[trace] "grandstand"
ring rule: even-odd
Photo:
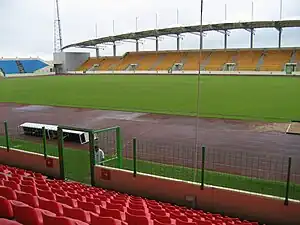
[[[286,63],[294,63],[299,64],[300,49],[294,48],[283,48],[279,49],[233,49],[221,50],[223,49],[212,50],[206,49],[201,52],[201,70],[212,71],[224,71],[228,70],[239,71],[284,71]],[[186,50],[184,51],[169,51],[147,52],[129,52],[120,57],[108,57],[90,58],[76,70],[78,71],[95,69],[93,70],[112,70],[122,71],[127,70],[148,71],[179,70],[191,71],[199,69],[199,62],[200,52],[195,50]]]
[[[5,76],[9,76],[15,74],[29,74],[43,71],[44,72],[52,72],[51,69],[51,65],[42,60],[38,58],[10,59],[1,58],[0,61],[0,69]]]
[[[284,28],[296,28],[300,27],[300,20],[281,20],[279,21],[256,21],[246,22],[226,23],[186,26],[177,25],[172,27],[128,33],[98,38],[71,44],[63,47],[63,50],[70,48],[89,48],[96,49],[96,57],[83,56],[75,69],[70,72],[78,71],[82,72],[91,71],[142,71],[150,73],[161,71],[167,72],[180,71],[196,71],[200,69],[204,71],[214,72],[221,71],[233,71],[266,72],[273,75],[273,72],[286,72],[290,74],[299,71],[299,48],[295,47],[282,47],[282,32]],[[203,49],[203,39],[200,37],[200,48],[202,53],[200,54],[199,50],[186,50],[180,49],[181,34],[190,33],[201,36],[201,32],[205,34],[212,31],[216,31],[224,34],[224,49]],[[259,29],[264,29],[271,28],[278,30],[278,47],[272,48],[253,48],[253,37],[255,32]],[[237,29],[250,31],[250,41],[249,48],[238,49],[234,48],[230,49],[227,47],[228,31]],[[159,45],[160,37],[167,36],[176,38],[177,44],[177,49],[169,51],[159,51]],[[122,57],[116,56],[117,42],[125,42],[128,40],[136,43],[136,52],[126,52]],[[155,51],[139,52],[139,40],[150,38],[156,41]],[[99,49],[97,45],[108,44],[113,45],[113,57],[106,56],[102,57],[99,56]],[[63,58],[57,52],[57,58]],[[60,62],[58,64],[63,64],[66,62]],[[64,67],[69,69],[69,66]]]

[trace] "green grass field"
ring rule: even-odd
[[[205,171],[204,178],[205,184],[207,184],[257,193],[283,197],[285,196],[286,185],[285,182],[281,182],[254,178],[223,173],[211,171]],[[157,163],[147,161],[137,160],[137,168],[138,172],[187,181],[193,181],[199,183],[201,182],[201,169],[195,170],[191,168]],[[65,174],[68,179],[74,180],[86,183],[90,183],[89,155],[88,151],[77,150],[65,148],[64,150],[65,168]],[[41,143],[34,143],[27,141],[13,139],[15,140],[10,140],[11,147],[26,150],[31,152],[42,153],[43,149]],[[291,183],[289,194],[289,198],[300,200],[300,185],[298,184]],[[123,158],[123,169],[133,171],[133,163],[132,159]],[[47,147],[47,155],[58,156],[58,151],[57,146],[48,144]],[[117,166],[117,160],[113,160],[105,164],[106,166],[115,167]],[[0,145],[5,147],[5,138],[0,135]],[[196,172],[197,174],[194,180],[194,174]]]
[[[197,87],[197,76],[118,76],[108,75],[106,76],[73,76],[41,77],[25,79],[3,79],[0,83],[0,102],[9,102],[50,105],[59,106],[70,106],[117,110],[149,112],[184,115],[196,115]],[[211,76],[202,76],[200,84],[201,91],[200,96],[201,104],[200,108],[201,116],[243,119],[275,121],[287,121],[300,118],[300,104],[297,104],[297,96],[300,97],[300,79],[288,77],[267,77]]]

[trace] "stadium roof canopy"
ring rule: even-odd
[[[112,36],[110,36],[94,39],[89,40],[68,45],[63,47],[62,50],[72,47],[78,47],[82,48],[94,46],[100,44],[109,43],[113,43],[117,41],[132,40],[137,40],[145,38],[162,36],[169,35],[178,35],[184,33],[193,33],[201,31],[201,25],[194,25],[190,26],[180,26],[168,28],[149,30],[129,33]],[[237,29],[245,29],[247,30],[261,28],[271,28],[280,29],[290,27],[300,27],[300,20],[283,20],[279,21],[264,21],[242,22],[230,23],[208,24],[202,26],[202,32],[213,31],[225,31]]]

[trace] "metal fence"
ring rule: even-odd
[[[110,130],[104,133],[102,129],[99,133],[94,133],[97,137],[96,143],[107,152],[104,152],[111,157],[116,154],[116,146],[121,144],[122,169],[132,171],[133,175],[137,177],[138,173],[142,173],[198,183],[203,188],[207,185],[211,185],[235,189],[241,191],[247,191],[275,196],[284,197],[286,203],[288,198],[300,200],[300,158],[272,154],[264,154],[257,152],[238,151],[234,150],[230,151],[215,147],[200,145],[197,148],[192,144],[154,142],[143,139],[135,139],[123,141],[117,139],[121,134],[116,134],[116,130]],[[45,135],[41,138],[30,138],[24,136],[18,127],[10,127],[5,123],[0,128],[0,145],[10,148],[17,148],[47,155],[58,156],[57,142],[53,143],[47,140]],[[104,166],[116,167],[120,167],[120,158],[118,154],[115,160],[108,161]],[[70,152],[70,158],[76,153]]]
[[[48,141],[46,135],[45,130],[43,129],[41,134],[36,133],[36,136],[43,137],[41,138],[35,138],[34,135],[30,137],[24,135],[22,129],[18,126],[11,126],[6,122],[4,122],[3,125],[0,125],[0,145],[2,146],[6,146],[8,150],[11,148],[15,148],[24,150],[28,150],[32,152],[43,154],[44,154],[46,158],[47,153],[49,155],[58,156],[58,151],[56,145],[55,147],[48,145]]]
[[[199,146],[196,151],[195,146],[177,143],[154,143],[150,141],[134,139],[128,142],[127,146],[123,149],[123,169],[132,171],[134,176],[139,173],[143,173],[170,178],[199,183],[202,187],[206,185],[221,186],[221,187],[275,196],[300,200],[300,172],[298,168],[299,159],[278,155],[269,155],[258,153],[252,153],[240,151],[224,151],[223,149],[211,148],[208,146]]]

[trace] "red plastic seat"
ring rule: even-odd
[[[23,192],[21,191],[16,191],[17,199],[17,200],[26,204],[27,204],[32,207],[37,208],[39,207],[39,205],[37,197],[32,195],[33,194]]]
[[[20,190],[20,185],[15,182],[16,181],[10,180],[4,180],[3,182],[4,186],[12,188],[14,190]]]
[[[197,225],[197,223],[195,222],[191,222],[183,221],[179,219],[176,219],[176,225]]]
[[[171,222],[171,218],[165,215],[163,216],[151,213],[150,216],[151,214],[151,219],[159,221],[161,223],[170,224]]]
[[[21,184],[24,185],[34,186],[35,185],[33,180],[27,180],[23,178],[23,180],[21,180]]]
[[[60,225],[75,225],[75,222],[70,219],[66,217],[62,217],[52,216],[47,215],[43,213],[42,216],[43,214],[43,224],[46,225],[55,225],[53,224]]]
[[[98,224],[105,225],[117,225],[116,220],[111,217],[103,217],[95,215],[96,214],[91,213],[91,225],[100,225]]]
[[[22,183],[21,182],[21,180],[19,178],[15,177],[8,177],[9,182],[10,181],[13,181],[17,183],[18,184]]]
[[[16,169],[16,174],[23,176],[26,174],[26,171],[22,169]]]
[[[61,186],[61,188],[65,191],[69,193],[76,194],[77,193],[75,189],[71,188],[68,186]]]
[[[13,209],[15,220],[25,225],[43,225],[43,219],[41,213],[42,212],[38,210],[21,202],[15,201],[11,201],[11,202]]]
[[[150,207],[148,209],[151,214],[153,214],[161,216],[165,216],[166,214],[166,212],[162,209],[159,208],[155,209]]]
[[[144,205],[144,200],[136,198],[130,198],[129,201],[130,204],[139,205]]]
[[[77,201],[78,205],[78,208],[80,208],[84,210],[93,212],[97,214],[100,214],[100,210],[99,206],[95,205],[94,203],[88,202]]]
[[[73,199],[80,200],[80,201],[84,201],[86,199],[84,197],[80,195],[81,194],[67,192],[67,195]]]
[[[43,219],[44,225],[77,225],[88,225],[87,223],[77,220],[66,217],[60,216],[51,215],[45,214],[43,212]]]
[[[170,223],[164,223],[159,221],[155,219],[153,221],[153,225],[171,225],[171,221]]]
[[[117,199],[111,199],[110,202],[112,204],[120,204],[124,206],[126,205],[127,200],[121,199],[123,200]]]
[[[121,213],[119,210],[113,209],[108,209],[101,207],[100,208],[100,216],[105,217],[111,217],[115,219],[122,220]]]
[[[8,220],[9,219],[0,218],[0,224],[3,225],[23,225],[21,224],[16,221]]]
[[[36,186],[37,184],[40,185],[44,185],[48,186],[47,182],[43,179],[36,178],[35,180]]]
[[[92,197],[92,194],[90,193],[86,190],[78,190],[77,193],[78,194],[82,196],[89,197],[89,198]]]
[[[120,211],[124,211],[124,206],[122,204],[118,204],[108,203],[108,201],[106,204],[106,208],[109,209],[116,209]]]
[[[102,206],[103,206],[103,203],[101,199],[93,198],[86,198],[87,203],[88,202],[91,202],[95,204],[95,205]]]
[[[11,173],[11,177],[19,179],[21,181],[22,180],[22,176],[14,173]]]
[[[0,186],[1,186],[5,185],[3,184],[3,180],[0,180]]]
[[[145,208],[143,204],[141,203],[142,204],[138,204],[134,203],[134,204],[130,202],[128,206],[133,209],[138,210],[145,210]]]
[[[39,208],[46,210],[47,210],[54,213],[58,216],[62,216],[63,214],[63,209],[61,204],[53,200],[49,200],[42,198],[40,198],[38,199],[39,203]]]
[[[210,221],[206,220],[206,221],[201,220],[195,221],[195,220],[193,221],[197,223],[197,225],[212,225],[214,224]]]
[[[125,214],[126,220],[125,220],[128,224],[129,225],[148,225],[149,223],[149,221],[147,217],[143,216],[139,216],[133,215],[127,212],[125,212]]]
[[[102,201],[107,201],[108,199],[106,196],[102,195],[95,195],[94,193],[93,197],[94,199],[98,199]]]
[[[16,194],[13,190],[12,188],[3,186],[0,186],[0,196],[4,197],[9,200],[16,200],[17,198]]]
[[[13,211],[10,201],[5,198],[0,196],[0,218],[5,218],[9,219],[13,218]]]
[[[4,174],[0,172],[0,180],[7,180],[7,176]]]
[[[42,184],[36,183],[36,188],[40,190],[49,191],[51,190],[48,186],[47,184]]]
[[[182,221],[186,221],[187,223],[188,219],[186,215],[183,215],[179,213],[175,214],[174,210],[173,212],[170,212],[170,216],[172,219],[176,219],[177,220],[178,219]]]
[[[70,197],[66,196],[56,195],[56,201],[70,206],[73,207],[77,207],[77,201],[75,200]]]
[[[54,194],[50,191],[48,191],[37,189],[37,193],[39,197],[42,197],[50,200],[54,200],[56,199]]]
[[[60,185],[56,183],[54,183],[54,182],[49,180],[48,182],[47,180],[48,185],[50,188],[61,189]],[[53,183],[52,184],[52,182],[53,182]]]
[[[141,216],[145,216],[146,215],[145,210],[139,210],[133,209],[129,207],[127,207],[127,212],[133,215]]]
[[[21,186],[21,191],[32,194],[33,196],[37,196],[37,191],[35,186],[26,185],[22,185],[21,183],[20,188]]]
[[[44,176],[40,173],[34,173],[34,176],[35,178],[44,179],[47,177],[45,176]]]
[[[57,188],[51,188],[51,192],[55,194],[57,194],[62,196],[66,196],[66,192],[64,190]]]
[[[64,205],[63,208],[64,216],[79,220],[88,223],[92,222],[91,221],[90,213],[82,209],[78,208],[74,208]]]

